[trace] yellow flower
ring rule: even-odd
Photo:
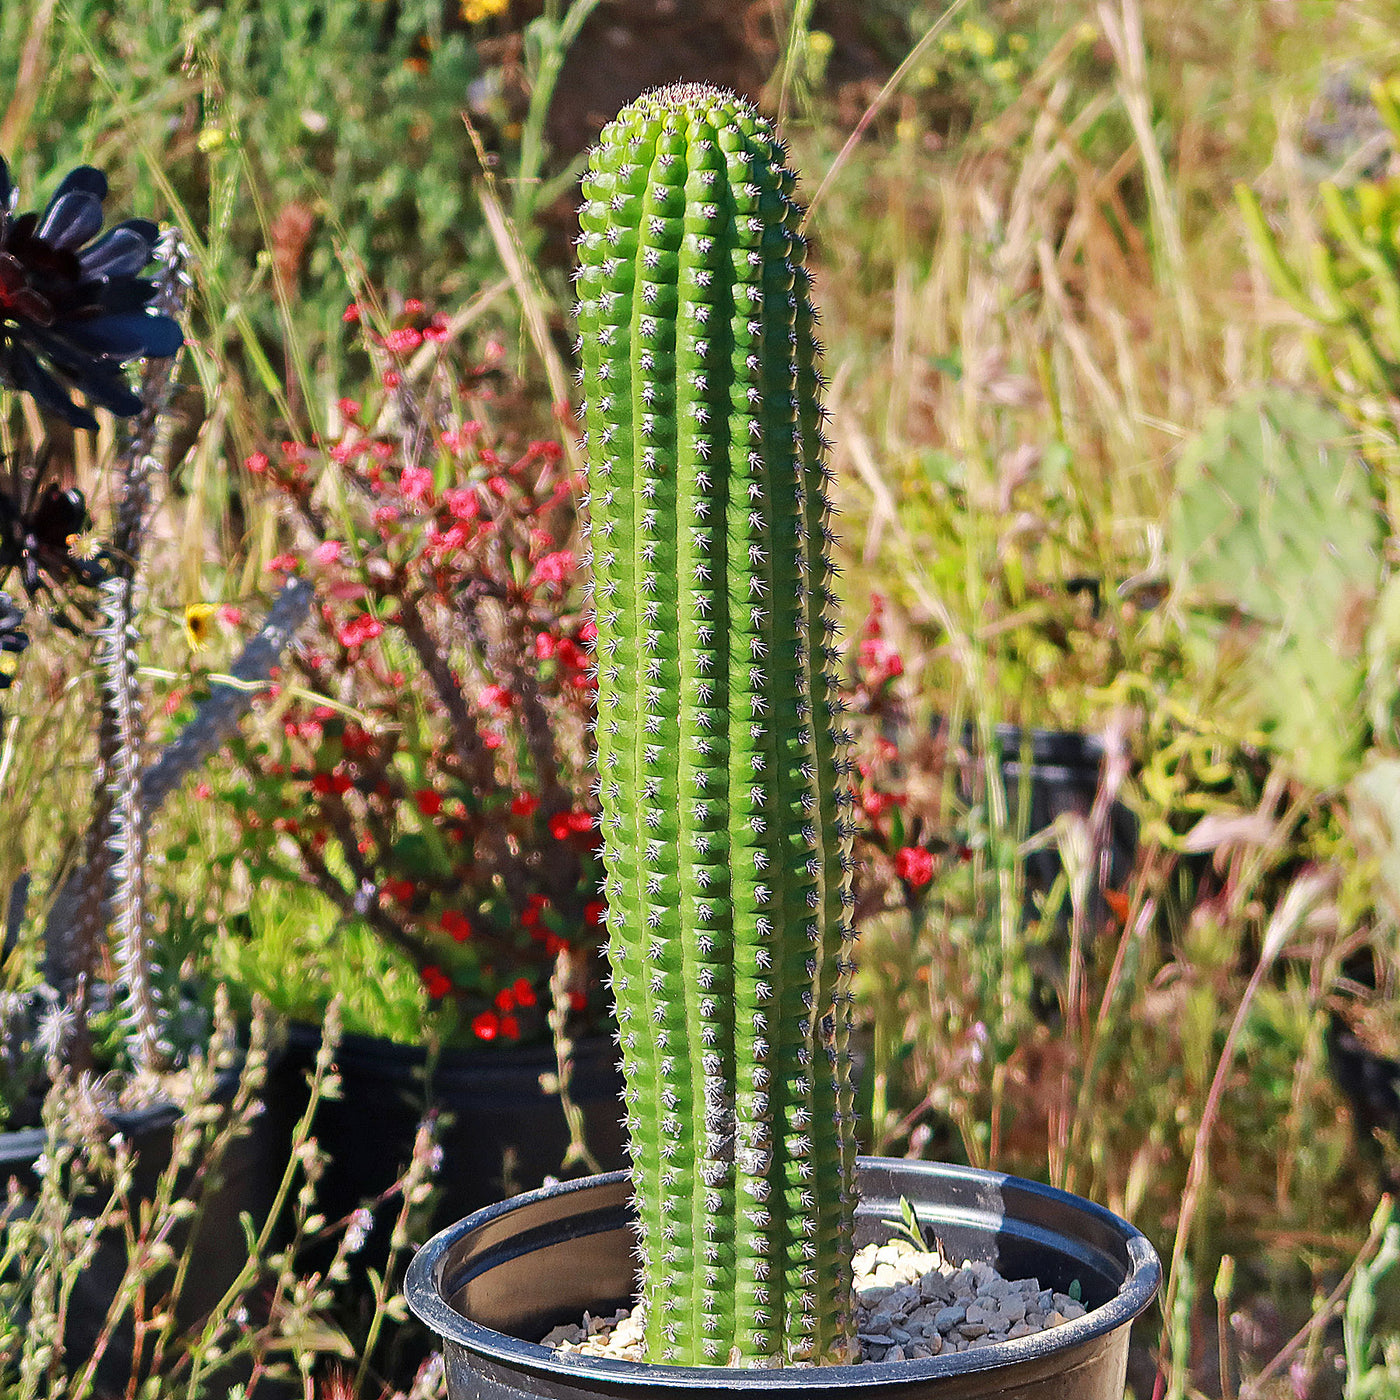
[[[970,50],[978,57],[988,59],[995,53],[997,45],[996,37],[990,30],[981,25],[968,21],[963,24],[962,29],[963,36]]]
[[[808,33],[805,57],[806,77],[809,84],[814,87],[819,87],[825,78],[829,61],[835,48],[835,41],[829,33],[821,30],[812,30]]]
[[[1010,85],[1014,81],[1017,75],[1017,65],[1010,58],[999,60],[989,65],[988,74],[995,83]]]
[[[191,650],[202,650],[208,645],[216,609],[215,605],[208,603],[195,603],[185,606],[183,619],[186,638]]]
[[[1026,52],[1029,46],[1029,41],[1026,35],[1021,33],[1011,33],[1007,39],[1007,44],[1010,51],[1018,54]]]
[[[509,8],[511,0],[461,0],[460,9],[461,18],[470,24],[479,24],[489,19],[504,14]]]

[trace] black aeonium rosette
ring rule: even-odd
[[[12,601],[7,593],[0,591],[0,690],[7,689],[13,681],[18,657],[28,646],[30,640],[23,628],[23,613]]]
[[[53,605],[49,612],[59,624],[77,630],[62,604],[75,604],[80,615],[89,615],[90,607],[73,590],[94,589],[108,576],[108,551],[89,531],[92,523],[83,491],[43,479],[50,459],[43,450],[30,472],[12,472],[8,480],[0,474],[0,585],[5,585],[11,572],[17,570],[22,585],[31,602],[37,602],[41,593],[49,594]]]
[[[98,169],[81,165],[64,178],[44,211],[15,214],[16,193],[6,162],[0,157],[0,381],[32,395],[36,402],[78,428],[96,430],[93,413],[69,399],[68,390],[78,390],[89,403],[126,418],[139,412],[143,403],[125,379],[125,366],[135,359],[173,356],[184,338],[176,320],[148,311],[156,284],[136,275],[153,260],[158,231],[153,221],[129,219],[100,236],[108,180]]]

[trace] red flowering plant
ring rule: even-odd
[[[341,910],[412,960],[427,992],[469,1041],[511,1042],[543,1035],[558,987],[576,1012],[602,1012],[597,953],[602,925],[595,817],[587,796],[587,730],[594,687],[572,549],[574,482],[557,441],[524,441],[510,426],[526,412],[527,396],[488,359],[455,384],[444,359],[422,395],[410,388],[403,360],[444,329],[410,302],[404,324],[379,339],[385,390],[376,408],[343,398],[336,409],[340,429],[326,445],[287,443],[246,463],[285,502],[296,543],[270,562],[273,573],[305,575],[317,592],[316,623],[303,632],[266,705],[264,732],[233,749],[244,775],[234,801],[254,865],[313,884]]]
[[[924,908],[937,874],[963,851],[950,843],[944,812],[947,795],[942,784],[948,758],[937,735],[914,735],[899,683],[905,674],[902,652],[887,633],[886,601],[875,593],[849,660],[850,680],[845,696],[857,770],[857,922],[902,909],[918,917]]]

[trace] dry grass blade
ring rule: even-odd
[[[966,5],[969,0],[953,0],[899,65],[869,105],[826,173],[809,203],[803,219],[803,229],[810,222],[825,193],[852,154],[870,124],[898,89],[905,78],[916,66],[936,39]]]
[[[407,372],[410,379],[417,381],[440,360],[446,346],[454,342],[473,324],[492,308],[501,297],[515,285],[514,277],[506,275],[481,290],[463,307],[450,317],[442,341],[426,341],[414,353],[408,364]]]
[[[57,9],[57,0],[40,0],[33,12],[30,28],[20,59],[16,86],[0,124],[0,152],[14,152],[19,147],[49,72],[49,57],[45,52]]]
[[[1193,350],[1200,346],[1202,323],[1187,262],[1176,201],[1154,130],[1152,106],[1147,84],[1147,65],[1140,0],[1121,0],[1117,10],[1105,0],[1096,11],[1119,68],[1118,90],[1137,141],[1150,199],[1152,221],[1163,259],[1158,281],[1172,289],[1177,305],[1180,330],[1186,349]]]
[[[1197,1129],[1169,1265],[1162,1305],[1163,1316],[1172,1318],[1192,1228],[1203,1195],[1206,1190],[1210,1171],[1210,1146],[1227,1080],[1233,1067],[1239,1041],[1264,981],[1288,942],[1295,936],[1332,888],[1336,879],[1330,871],[1306,871],[1294,881],[1269,924],[1259,959],[1237,1007],[1224,1042]],[[1170,1355],[1171,1330],[1163,1333],[1163,1345],[1169,1356],[1165,1364],[1174,1369],[1184,1365],[1186,1359]]]
[[[488,229],[519,302],[531,340],[546,372],[555,409],[564,421],[563,444],[574,471],[583,471],[583,461],[574,434],[566,429],[571,395],[569,374],[551,336],[544,297],[515,228],[496,193],[495,180],[489,169],[481,139],[465,112],[463,118],[477,155],[480,171],[478,193]]]

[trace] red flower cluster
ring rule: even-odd
[[[573,810],[566,812],[558,813],[549,819],[548,826],[551,836],[557,841],[564,841],[571,835],[591,832],[596,826],[595,818],[591,812],[584,810]]]
[[[878,594],[872,597],[868,614],[848,658],[853,678],[844,699],[854,737],[856,785],[855,884],[857,925],[881,913],[904,909],[916,913],[927,905],[947,840],[941,835],[947,823],[938,805],[945,790],[941,767],[945,755],[930,735],[912,734],[898,687],[890,683],[904,672],[903,657],[886,635],[886,601]]]
[[[357,648],[382,635],[384,630],[382,622],[366,613],[358,615],[340,627],[337,632],[337,637],[342,647],[348,650]]]
[[[280,683],[279,721],[261,741],[235,745],[245,776],[238,800],[252,860],[281,868],[291,852],[303,875],[398,948],[411,949],[429,997],[454,999],[477,1040],[510,1040],[544,1033],[545,986],[561,955],[575,971],[571,1005],[602,1005],[596,952],[603,926],[594,814],[588,805],[587,734],[592,687],[573,536],[573,483],[558,442],[513,437],[508,425],[531,412],[531,400],[487,352],[486,364],[449,374],[447,349],[431,384],[409,386],[411,353],[447,322],[406,305],[405,322],[371,344],[383,357],[380,392],[341,397],[337,405],[338,434],[331,442],[287,443],[251,454],[246,468],[282,495],[301,531],[271,565],[275,573],[307,572],[317,591],[319,629],[303,638]],[[329,471],[338,474],[335,510],[321,485]],[[286,692],[327,701],[287,700]]]
[[[860,684],[872,691],[876,691],[891,680],[903,675],[904,667],[902,655],[884,636],[883,614],[886,600],[879,594],[873,594],[858,650],[858,672]]]
[[[463,943],[472,937],[472,929],[470,923],[465,916],[455,909],[448,909],[443,912],[439,921],[442,929],[456,942]]]
[[[897,851],[894,860],[895,869],[900,879],[917,888],[929,884],[932,879],[934,871],[934,862],[932,854],[921,846],[904,846]]]

